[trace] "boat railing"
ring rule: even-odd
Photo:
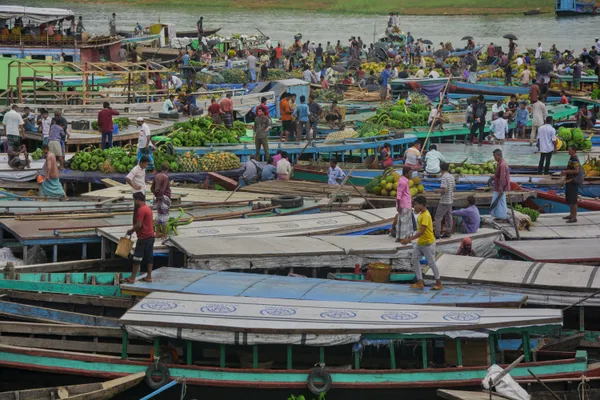
[[[49,47],[53,46],[66,47],[75,47],[77,42],[75,37],[62,35],[58,34],[53,36],[44,35],[42,36],[35,35],[5,34],[0,36],[0,44],[12,46],[44,46]]]

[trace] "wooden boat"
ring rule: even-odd
[[[451,93],[467,93],[477,95],[500,95],[509,96],[515,94],[524,95],[529,94],[529,87],[496,85],[481,83],[471,83],[457,80],[453,80],[448,88]]]
[[[177,30],[176,33],[176,37],[183,38],[187,37],[190,38],[197,38],[198,33],[197,29],[186,29],[182,30]],[[216,34],[219,30],[220,32],[221,28],[215,28],[211,29],[204,29],[203,31],[203,35],[206,36],[210,36]]]
[[[438,397],[445,400],[504,400],[508,398],[506,396],[502,396],[496,393],[490,393],[486,391],[470,392],[472,391],[453,390],[439,389],[437,392]],[[553,390],[551,394],[549,391],[530,392],[530,400],[554,400],[556,399],[555,395],[564,400],[577,400],[581,398],[577,390],[567,391]],[[585,396],[590,399],[600,398],[600,390],[596,389],[585,389]]]
[[[308,380],[314,383],[314,377],[322,374],[332,390],[358,388],[373,390],[403,388],[427,390],[457,386],[474,388],[479,386],[488,366],[498,359],[497,340],[511,337],[522,338],[525,361],[510,372],[517,381],[527,379],[529,368],[542,379],[578,378],[583,374],[594,376],[599,370],[587,370],[587,352],[538,352],[537,360],[533,361],[529,337],[559,328],[562,321],[560,310],[459,308],[410,306],[359,304],[341,302],[245,298],[241,304],[238,297],[208,296],[152,292],[121,318],[120,323],[124,327],[122,359],[85,354],[16,347],[0,346],[0,367],[46,371],[50,365],[54,373],[90,376],[122,375],[145,371],[152,364],[128,359],[128,335],[142,336],[152,340],[157,353],[162,348],[184,348],[182,361],[161,364],[160,371],[168,370],[172,379],[185,377],[187,385],[221,386],[268,389],[273,388],[305,388]],[[433,340],[443,340],[445,344],[443,352],[431,344]],[[348,357],[337,357],[337,354],[352,354],[352,365],[348,367]],[[323,369],[311,370],[316,361],[327,366]],[[194,355],[201,347],[205,356],[197,359]],[[445,335],[443,331],[456,331],[459,337]],[[435,358],[442,368],[429,367]],[[260,351],[267,348],[272,349],[267,354]],[[422,347],[420,352],[414,353],[415,347]]]
[[[594,0],[590,1],[576,0],[567,1],[563,0],[555,0],[555,10],[557,17],[582,16],[594,16],[598,15],[598,12],[596,4]]]
[[[496,246],[504,252],[512,255],[523,261],[532,261],[545,263],[578,264],[596,265],[600,264],[600,254],[595,246],[597,245],[597,238],[591,239],[562,239],[550,240],[505,241],[497,242]]]
[[[63,386],[36,389],[5,392],[0,393],[0,400],[53,400],[57,399],[72,400],[108,400],[140,383],[145,376],[145,372],[139,372],[133,374],[108,381],[97,383]]]

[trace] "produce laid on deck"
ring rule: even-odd
[[[358,132],[351,128],[347,128],[341,131],[332,132],[327,135],[325,139],[325,141],[331,141],[349,139],[358,137]]]
[[[43,152],[41,148],[37,148],[34,152],[30,153],[31,158],[35,161],[41,159],[43,156]]]
[[[594,157],[595,158],[588,158],[583,165],[583,167],[584,173],[586,177],[599,177],[600,175],[600,160],[598,160]]]
[[[540,212],[536,210],[532,209],[528,207],[524,207],[524,206],[520,204],[516,204],[514,207],[514,210],[526,215],[530,217],[532,222],[536,221],[540,214]]]
[[[398,191],[396,191],[401,174],[394,171],[392,168],[386,170],[383,174],[372,179],[365,187],[365,189],[368,193],[380,196],[386,196],[395,197]],[[414,197],[416,195],[425,191],[424,187],[421,183],[421,177],[414,177],[409,180],[410,195]]]
[[[578,150],[588,151],[592,149],[591,135],[586,139],[583,132],[580,128],[572,128],[560,127],[557,132],[557,136],[562,140],[562,145],[559,151],[566,151],[569,146],[574,146]]]
[[[596,99],[600,99],[600,88],[597,88],[593,90],[591,94],[591,99],[598,100]]]
[[[449,172],[453,174],[468,174],[472,175],[489,174],[494,174],[495,172],[497,163],[493,160],[489,160],[483,164],[472,164],[467,162],[449,165],[450,170]]]
[[[366,122],[382,125],[397,129],[408,129],[414,126],[423,126],[427,125],[430,110],[427,106],[419,104],[412,104],[409,106],[405,106],[403,98],[398,105],[388,106],[383,106],[378,109],[375,115],[367,119]]]
[[[235,144],[240,143],[239,138],[245,134],[246,130],[245,123],[236,120],[230,130],[223,125],[214,123],[212,119],[204,117],[199,118],[192,118],[185,122],[178,122],[173,125],[174,131],[170,136],[170,141],[174,147],[193,147],[206,146],[214,144]]]
[[[118,126],[119,130],[120,131],[128,127],[131,123],[129,118],[127,117],[115,117],[117,118],[113,118],[113,124],[115,124]],[[98,122],[96,121],[92,121],[91,126],[93,130],[98,130]]]

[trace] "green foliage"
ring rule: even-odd
[[[532,222],[536,221],[540,214],[540,212],[531,208],[522,206],[521,204],[517,204],[514,206],[514,210],[526,215],[530,216]]]

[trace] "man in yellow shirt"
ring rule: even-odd
[[[409,287],[412,289],[424,289],[423,277],[420,264],[421,257],[425,256],[429,267],[433,270],[436,283],[430,290],[442,290],[443,286],[440,277],[439,271],[435,262],[435,240],[432,217],[426,207],[426,198],[422,195],[415,197],[413,203],[413,207],[415,211],[419,213],[418,218],[418,232],[412,236],[402,240],[401,243],[406,245],[417,239],[417,243],[413,250],[412,257],[412,261],[417,280],[417,282]]]

